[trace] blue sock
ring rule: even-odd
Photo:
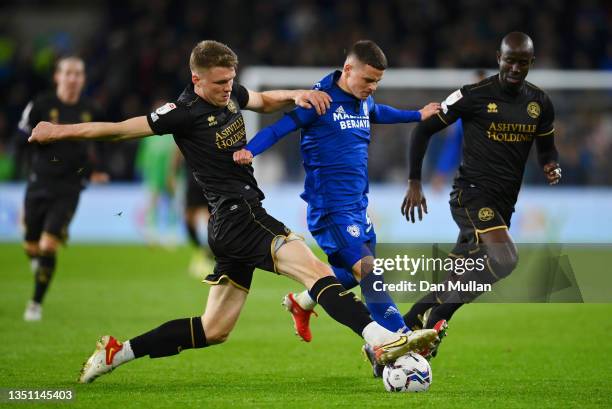
[[[375,289],[382,289],[383,275],[377,275],[373,273],[369,273],[361,280],[360,285],[367,307],[370,312],[372,319],[385,328],[393,332],[401,331],[405,332],[410,329],[406,325],[396,305],[390,296],[386,291],[378,291]]]

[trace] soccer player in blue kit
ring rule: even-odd
[[[256,134],[244,149],[234,153],[234,160],[240,164],[250,164],[254,156],[263,152],[287,134],[302,128],[301,151],[306,174],[304,191],[301,196],[308,204],[307,221],[310,232],[326,254],[337,278],[346,289],[360,286],[372,318],[391,331],[408,332],[401,314],[388,294],[375,290],[377,281],[382,281],[382,276],[372,273],[375,254],[376,234],[367,213],[368,197],[368,148],[370,141],[370,122],[382,124],[417,122],[436,114],[440,105],[432,102],[419,111],[406,111],[375,103],[372,95],[377,88],[387,66],[387,60],[382,50],[373,41],[363,40],[355,43],[348,52],[342,71],[334,71],[313,87],[329,94],[332,99],[332,106],[321,117],[313,110],[297,108],[283,116],[280,120]],[[308,343],[311,339],[309,320],[316,304],[306,291],[285,296],[283,303],[292,314],[297,333]],[[436,329],[443,333],[447,324],[442,321]]]

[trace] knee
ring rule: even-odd
[[[24,242],[23,246],[24,250],[28,256],[33,257],[34,257],[38,256],[39,252],[39,247],[37,242],[32,242],[26,241],[28,242]]]
[[[59,241],[56,239],[52,237],[44,235],[41,239],[39,243],[39,251],[42,253],[52,254],[57,252],[59,245]]]
[[[499,253],[494,253],[489,256],[489,264],[493,274],[498,280],[500,280],[510,275],[514,270],[517,267],[519,259],[516,251],[506,251]]]

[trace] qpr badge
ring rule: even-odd
[[[358,238],[360,235],[360,227],[357,225],[354,224],[352,225],[347,226],[347,232],[352,236],[356,238]]]

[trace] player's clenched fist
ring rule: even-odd
[[[434,102],[432,102],[423,107],[419,112],[421,115],[421,119],[422,121],[427,119],[433,115],[434,115],[439,111],[441,106],[440,103]]]
[[[562,176],[560,167],[558,163],[554,162],[551,162],[543,166],[543,170],[549,184],[552,185],[559,183]]]
[[[53,142],[55,139],[55,134],[57,126],[49,122],[43,122],[38,123],[32,131],[32,135],[28,138],[28,142],[32,143],[35,142],[43,144]]]
[[[252,163],[253,158],[253,154],[249,150],[245,149],[241,149],[241,150],[234,152],[233,157],[234,162],[241,165],[248,165]]]

